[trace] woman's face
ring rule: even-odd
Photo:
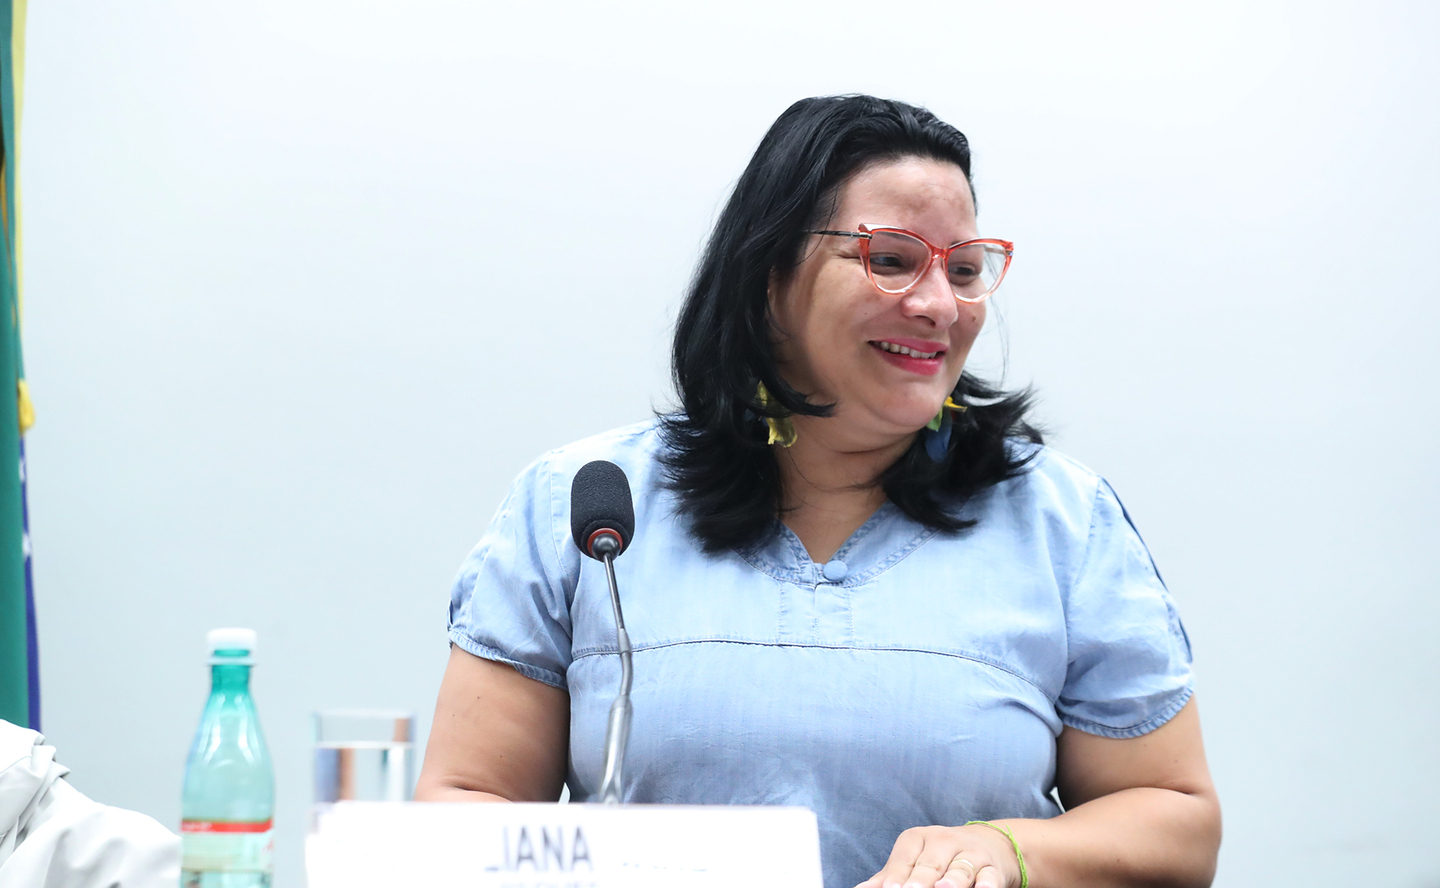
[[[804,249],[805,260],[786,278],[773,281],[769,297],[780,376],[815,403],[836,403],[833,427],[861,446],[879,445],[898,436],[913,434],[933,418],[958,381],[969,351],[985,320],[985,304],[963,304],[956,299],[939,261],[912,290],[901,296],[883,293],[872,284],[863,267],[857,238],[811,235]],[[840,188],[835,215],[822,226],[830,230],[857,231],[860,224],[905,228],[942,247],[979,236],[968,181],[959,166],[932,159],[908,157],[864,167]],[[935,357],[916,357],[893,353],[897,345]]]

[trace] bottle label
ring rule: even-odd
[[[229,872],[273,872],[273,820],[252,822],[184,820],[181,825],[182,847],[182,869],[190,871]]]

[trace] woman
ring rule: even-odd
[[[962,369],[1011,254],[1007,243],[979,238],[965,136],[920,108],[863,96],[801,100],[766,135],[719,219],[677,325],[674,367],[681,412],[554,450],[525,470],[458,578],[451,603],[451,652],[416,797],[439,800],[554,800],[565,782],[582,801],[598,791],[605,717],[619,678],[604,572],[568,542],[568,481],[584,462],[609,458],[627,471],[636,500],[635,544],[615,563],[635,653],[634,722],[628,746],[626,800],[647,802],[797,804],[817,811],[827,888],[1210,885],[1219,843],[1219,808],[1204,759],[1184,631],[1144,547],[1107,483],[1046,447],[1024,419],[1026,399],[990,390]]]

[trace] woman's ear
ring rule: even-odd
[[[771,269],[767,278],[767,305],[769,314],[772,320],[783,313],[783,304],[788,294],[791,281],[790,276],[782,274],[778,269]]]
[[[772,338],[772,343],[779,343],[789,337],[787,331],[781,326],[780,321],[784,314],[779,303],[786,296],[787,288],[787,283],[776,270],[772,269],[768,275],[767,286],[767,322],[773,333]]]

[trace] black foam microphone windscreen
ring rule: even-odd
[[[601,529],[611,530],[619,537],[621,554],[628,547],[634,528],[633,502],[627,477],[621,469],[612,462],[597,460],[586,464],[577,473],[572,481],[571,520],[572,536],[577,546],[587,555],[594,557],[590,545],[593,535]]]

